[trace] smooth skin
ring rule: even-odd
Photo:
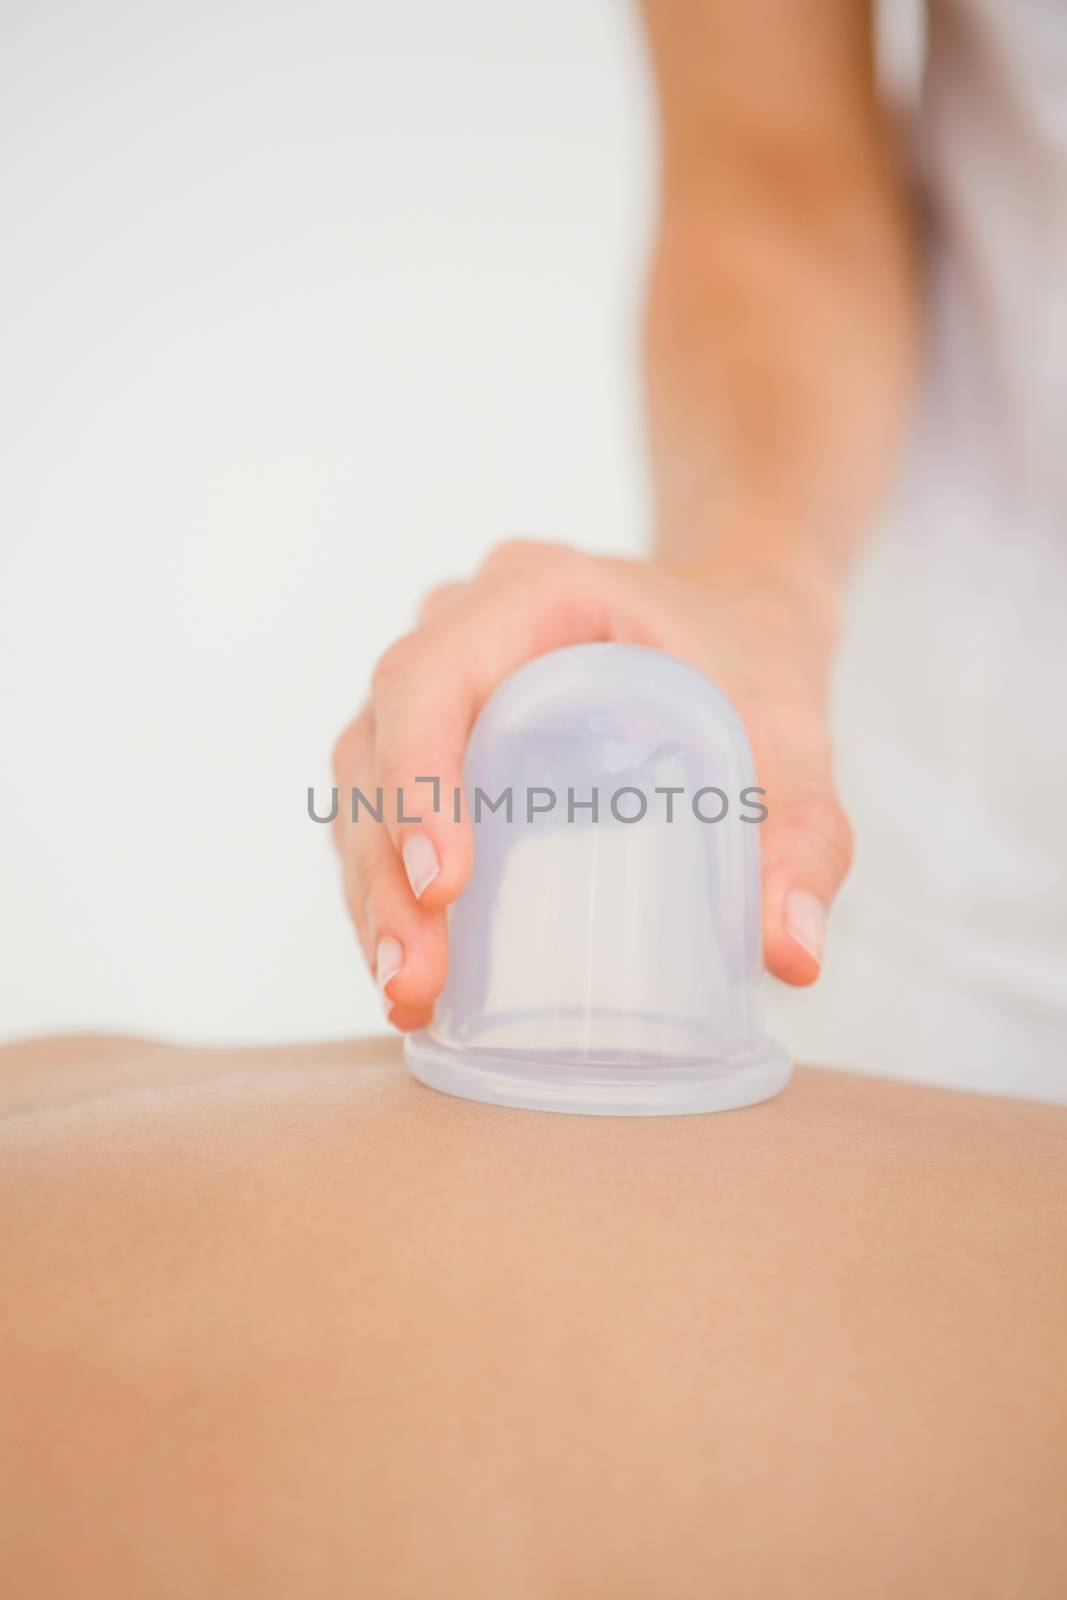
[[[595,557],[555,545],[510,542],[493,552],[472,581],[445,585],[426,600],[415,630],[392,645],[376,665],[369,701],[335,746],[334,772],[344,798],[335,830],[347,901],[366,958],[379,977],[391,1022],[403,1030],[425,1026],[448,969],[445,912],[467,881],[474,851],[470,823],[414,803],[428,796],[419,776],[438,776],[445,796],[459,783],[465,742],[480,706],[509,672],[553,647],[596,641],[637,642],[667,650],[708,673],[730,695],[746,724],[770,814],[762,826],[765,958],[769,971],[792,984],[811,983],[820,970],[827,914],[851,860],[851,831],[836,794],[828,726],[828,688],[847,566],[886,489],[909,408],[918,332],[913,216],[875,90],[869,6],[853,1],[644,0],[645,25],[660,96],[663,153],[662,212],[650,271],[645,330],[648,425],[656,500],[656,555],[647,562]],[[419,824],[401,824],[388,803],[388,826],[353,825],[347,799],[354,787],[372,797],[379,786],[390,799],[401,787]]]
[[[661,1119],[572,1117],[495,1109],[443,1097],[407,1077],[396,1039],[233,1050],[183,1049],[131,1039],[65,1038],[0,1049],[0,1593],[18,1600],[625,1600],[1062,1600],[1067,1582],[1067,1110],[803,1069],[780,1099],[738,1113]]]

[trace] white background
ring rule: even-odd
[[[197,1041],[332,1036],[381,1028],[377,998],[346,920],[327,831],[306,817],[307,785],[327,791],[332,740],[359,703],[373,662],[435,582],[470,571],[498,538],[525,533],[630,553],[646,544],[649,518],[636,357],[637,313],[655,200],[655,125],[642,43],[630,0],[323,0],[6,2],[0,29],[0,1037],[67,1028],[123,1029]],[[1039,567],[1019,519],[985,528],[990,591],[971,583],[981,530],[969,510],[956,534],[921,509],[902,520],[857,600],[841,673],[840,776],[861,849],[836,911],[826,973],[812,992],[770,991],[772,1029],[805,1058],[1053,1098],[1067,1094],[1062,1068],[1062,808],[1020,820],[1002,771],[1049,773],[1036,684],[1052,707],[1060,675],[1049,671],[1029,606]],[[987,177],[986,246],[1045,236],[1034,154],[1007,110],[998,166],[984,174],[972,143],[947,150],[959,192]],[[1006,702],[1029,712],[1001,719],[997,743],[964,737],[986,725],[988,678],[965,667],[970,640],[995,637]],[[917,38],[903,29],[895,52],[913,79]],[[1044,581],[1042,616],[1061,617],[1056,583]],[[924,749],[923,784],[900,782]],[[928,799],[937,771],[952,803]],[[897,815],[905,789],[923,813]],[[943,582],[926,581],[938,550]]]
[[[0,70],[0,438],[0,1033],[83,1027],[128,1029],[192,1039],[328,1036],[381,1026],[376,997],[343,912],[327,831],[306,818],[306,786],[328,783],[331,741],[359,702],[372,662],[435,581],[469,571],[497,538],[523,532],[626,553],[642,546],[648,518],[633,332],[654,195],[654,125],[641,43],[631,8],[617,0],[457,0],[411,3],[61,4],[5,5]]]

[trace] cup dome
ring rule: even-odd
[[[601,1114],[666,1114],[734,1108],[768,1098],[786,1085],[791,1064],[763,1030],[759,823],[765,813],[744,728],[728,699],[702,674],[669,655],[636,645],[593,644],[552,652],[527,664],[504,682],[483,708],[470,737],[464,772],[464,800],[474,824],[475,858],[470,882],[449,913],[449,975],[429,1028],[406,1039],[405,1055],[416,1078],[446,1092],[502,1105]]]

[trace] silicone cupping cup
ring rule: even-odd
[[[762,802],[744,729],[730,702],[705,676],[671,656],[644,647],[600,644],[561,649],[534,660],[505,681],[483,708],[468,743],[463,800],[474,823],[475,857],[471,879],[449,914],[449,975],[429,1028],[406,1039],[405,1054],[413,1075],[438,1090],[503,1106],[599,1114],[674,1114],[729,1109],[759,1102],[782,1090],[791,1064],[763,1029],[759,825]]]

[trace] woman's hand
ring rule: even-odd
[[[346,898],[365,956],[377,975],[391,1022],[405,1031],[426,1025],[447,971],[446,909],[465,886],[473,863],[474,833],[467,815],[457,824],[447,800],[437,812],[415,798],[429,794],[420,777],[437,776],[445,798],[460,784],[465,745],[477,712],[500,682],[523,663],[554,648],[594,641],[634,642],[665,650],[707,673],[731,698],[747,728],[769,815],[761,825],[765,962],[772,973],[793,984],[810,984],[819,973],[827,910],[851,862],[850,830],[834,791],[827,725],[827,680],[835,633],[836,586],[817,564],[799,564],[795,572],[725,557],[685,570],[584,554],[566,547],[521,542],[499,546],[472,581],[438,588],[424,603],[417,628],[391,646],[376,665],[369,702],[337,742],[333,765],[341,796],[334,831],[342,862]],[[382,825],[351,821],[350,791],[356,787],[372,799],[380,786],[387,798]],[[400,823],[391,802],[400,787],[419,824]]]

